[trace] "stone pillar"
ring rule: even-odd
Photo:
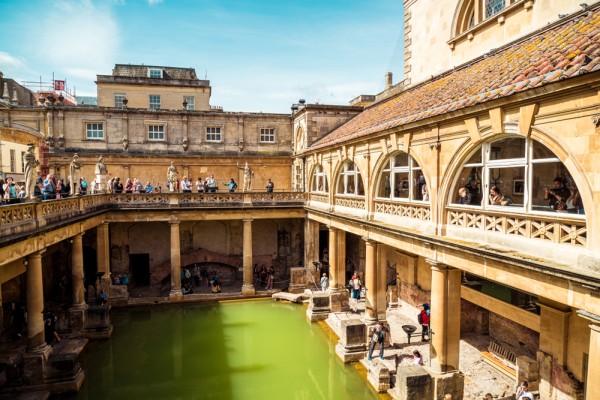
[[[242,296],[250,296],[255,295],[255,288],[253,285],[253,254],[252,223],[253,219],[247,218],[243,220],[243,277]]]
[[[26,276],[26,287],[27,309],[28,318],[27,319],[27,335],[28,339],[27,348],[27,352],[44,352],[48,346],[45,342],[44,331],[43,309],[44,305],[42,277],[42,253],[46,250],[43,250],[32,254],[27,257]]]
[[[329,289],[334,290],[338,289],[338,282],[339,278],[337,273],[338,255],[337,257],[338,243],[338,232],[337,228],[329,227],[329,266]]]
[[[376,258],[377,254],[377,243],[370,239],[364,238],[366,245],[365,277],[366,295],[365,315],[367,320],[374,321],[377,319],[377,301],[376,297],[377,289],[377,270],[376,266],[377,262]]]
[[[431,305],[431,351],[430,355],[431,363],[431,370],[435,373],[444,373],[458,370],[459,364],[460,318],[461,309],[460,305],[461,297],[461,271],[439,263],[433,260],[427,260],[432,266]]]
[[[541,310],[540,317],[540,337],[539,350],[543,351],[553,356],[558,364],[566,367],[567,357],[567,339],[568,333],[570,312],[569,307],[564,306],[562,307],[558,304],[551,303],[544,299],[540,299],[537,304],[539,305]]]
[[[378,246],[376,252],[376,287],[375,300],[377,316],[377,320],[386,320],[387,312],[387,299],[386,295],[387,281],[387,265],[384,260],[386,259],[379,254],[383,251],[383,246]]]
[[[183,297],[181,286],[181,265],[180,242],[180,221],[176,220],[170,220],[170,238],[171,260],[171,290],[169,296],[169,300],[181,300]]]
[[[319,223],[306,218],[304,228],[304,266],[307,270],[312,271],[314,270],[314,262],[319,262]]]
[[[84,288],[84,283],[83,279],[84,275],[83,256],[83,252],[82,239],[83,233],[75,235],[72,239],[72,249],[71,253],[72,265],[72,286],[73,306],[78,307],[82,307],[85,305]]]
[[[330,276],[334,276],[335,280],[331,280],[337,284],[329,287],[331,312],[340,312],[349,310],[349,295],[345,288],[345,270],[346,248],[346,232],[342,230],[336,229],[337,247],[334,261],[331,261],[330,266]],[[331,273],[332,269],[336,272]]]
[[[2,305],[3,303],[2,297],[2,293],[1,282],[0,285],[0,334],[2,334],[4,330],[4,325],[3,323],[4,319],[4,314]]]
[[[109,227],[109,222],[105,222],[97,226],[97,265],[98,273],[105,272],[101,280],[106,282],[110,280],[110,250]]]
[[[590,326],[590,339],[588,357],[587,375],[586,384],[586,399],[594,399],[600,392],[600,320],[591,322]]]

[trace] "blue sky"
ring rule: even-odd
[[[212,91],[211,104],[223,106],[225,111],[255,111],[289,113],[291,104],[304,97],[309,103],[344,104],[357,95],[379,93],[384,87],[384,76],[387,71],[394,72],[394,83],[401,81],[403,60],[403,0],[103,0],[0,0],[0,70],[7,77],[20,81],[51,80],[54,72],[56,80],[66,78],[68,86],[76,89],[77,95],[96,95],[95,81],[96,74],[110,74],[115,64],[125,63],[195,68],[199,78],[206,76],[211,81]]]

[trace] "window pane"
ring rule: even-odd
[[[482,197],[481,193],[482,189],[481,185],[482,167],[464,167],[460,175],[456,187],[456,193],[454,199],[454,204],[475,205],[480,206]]]
[[[383,172],[381,178],[379,185],[378,192],[378,197],[390,198],[391,194],[391,189],[390,174],[389,170]]]
[[[356,176],[357,183],[358,187],[357,189],[358,189],[356,194],[360,196],[364,196],[364,189],[363,182],[359,173]]]
[[[525,158],[525,148],[526,138],[508,138],[491,143],[490,147],[489,156],[489,160],[501,160],[506,159]]]
[[[489,184],[490,190],[487,200],[490,205],[512,206],[523,207],[523,202],[525,190],[525,183],[524,177],[525,167],[508,167],[506,168],[494,168],[490,169],[490,180]],[[495,193],[491,193],[495,187],[496,189]]]
[[[466,162],[465,164],[481,164],[482,162],[482,156],[481,158],[482,153],[481,146]]]
[[[557,158],[552,151],[542,144],[538,142],[534,141],[533,144],[533,159],[540,159]]]
[[[345,189],[345,193],[350,194],[355,194],[356,187],[355,184],[355,176],[352,174],[348,174],[347,177],[347,181],[346,179],[347,184]]]
[[[536,163],[532,165],[533,177],[533,181],[531,187],[531,194],[532,210],[554,212],[558,198],[551,193],[557,194],[562,202],[564,197],[568,198],[570,194],[568,187],[576,188],[569,175],[564,165],[560,162],[549,162],[547,163]],[[557,177],[560,181],[560,185],[554,182]],[[550,191],[547,196],[545,190],[546,188]]]
[[[397,167],[407,167],[408,165],[408,154],[404,153],[400,153],[395,156],[394,157],[394,166]]]
[[[429,199],[428,189],[424,175],[419,171],[413,171],[413,176],[415,176],[412,188],[413,192],[412,198],[415,200],[424,201],[422,200],[428,201]]]
[[[485,0],[485,14],[486,18],[496,14],[505,8],[505,0]]]
[[[409,196],[409,179],[408,172],[395,172],[393,176],[394,180],[394,197],[399,198],[407,199]]]

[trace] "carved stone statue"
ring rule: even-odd
[[[178,176],[178,171],[174,164],[174,162],[171,162],[171,164],[168,168],[167,173],[167,182],[169,186],[169,190],[173,193],[176,189],[175,184],[177,180]]]
[[[24,157],[25,159],[25,178],[26,198],[35,199],[34,191],[37,177],[37,167],[41,163],[35,157],[35,149],[33,144],[29,142],[27,151]]]
[[[73,159],[70,164],[70,175],[71,179],[70,186],[71,192],[69,194],[74,195],[78,193],[77,188],[79,183],[81,164],[79,160],[79,156],[76,152],[73,156]]]
[[[98,175],[106,175],[108,172],[106,167],[104,163],[104,159],[103,155],[100,155],[99,158],[98,162],[96,165],[95,170],[95,174]]]
[[[240,169],[244,171],[243,188],[242,187],[243,192],[250,191],[251,191],[251,189],[253,178],[254,173],[248,165],[247,161],[244,166],[240,166],[238,162],[237,165],[238,169]]]

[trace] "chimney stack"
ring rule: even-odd
[[[390,89],[393,85],[393,76],[392,72],[387,72],[385,77],[386,79],[386,87],[385,85],[386,90]]]

